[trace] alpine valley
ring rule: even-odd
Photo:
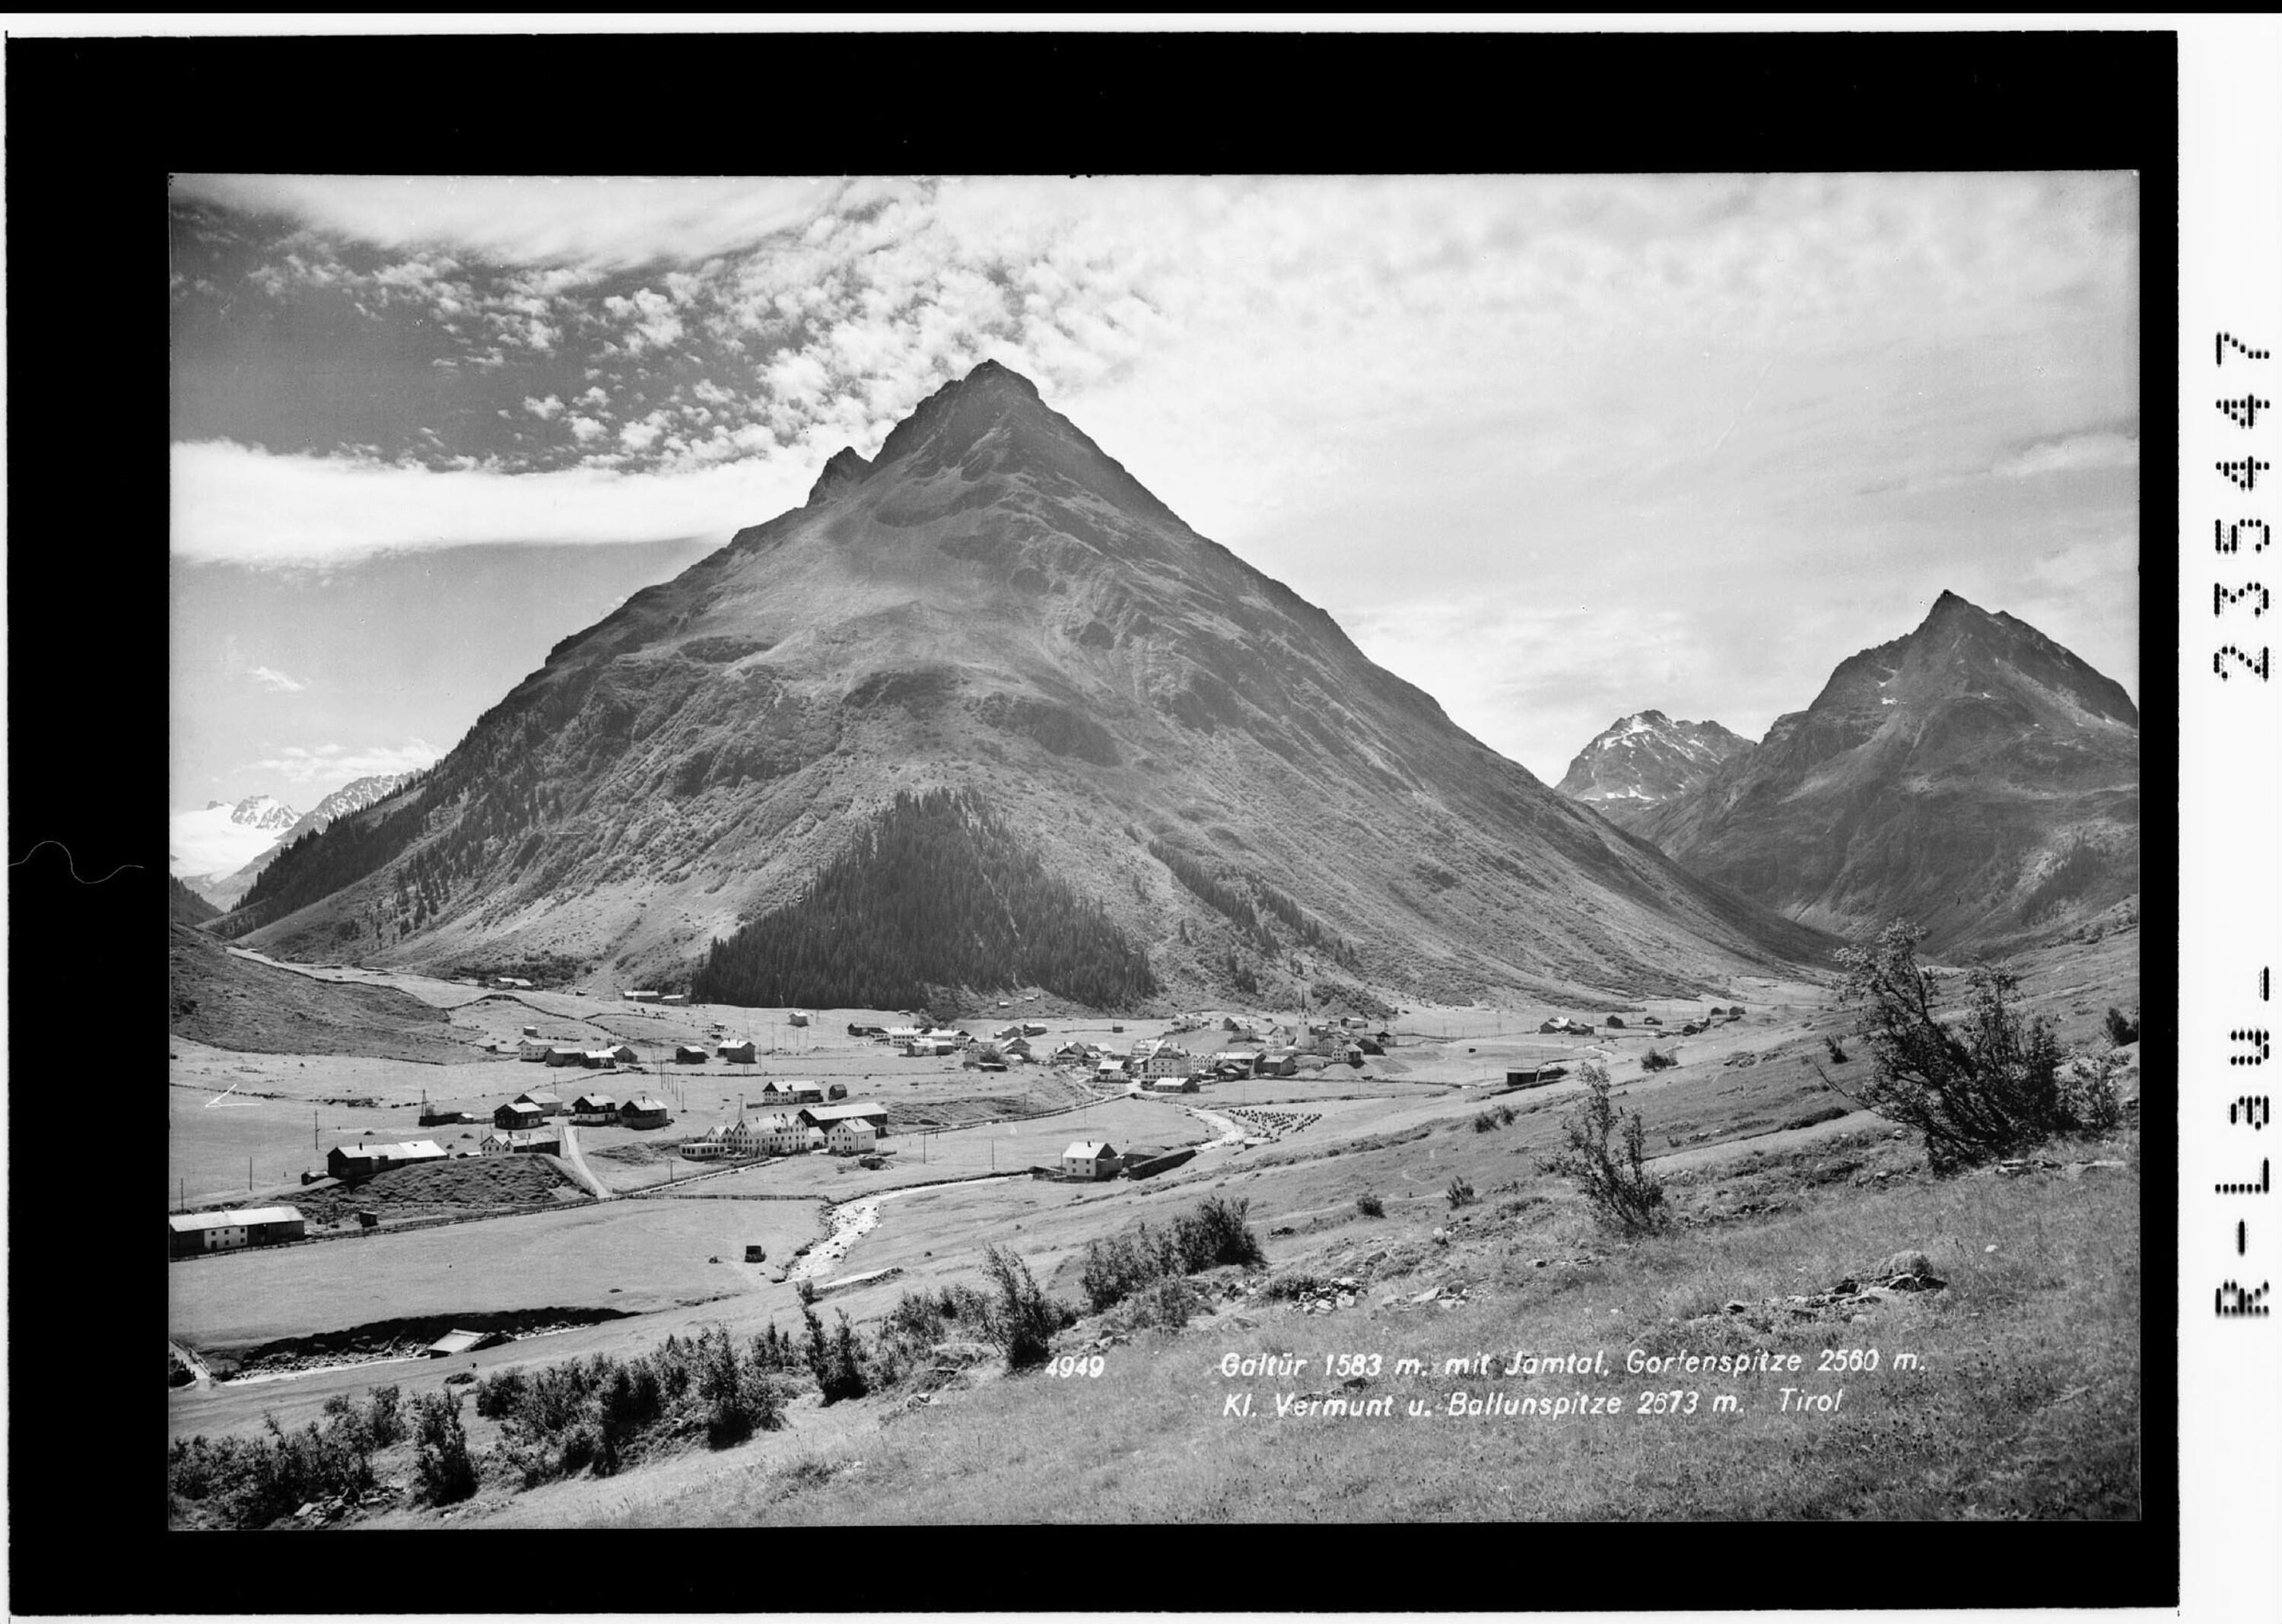
[[[850,447],[830,459],[804,506],[740,532],[722,549],[562,642],[432,769],[401,790],[276,853],[220,930],[271,952],[466,975],[518,964],[567,967],[746,1002],[896,1003],[892,991],[1029,987],[1096,1007],[1168,1006],[1218,992],[1288,992],[1295,975],[1380,995],[1463,999],[1494,991],[1662,993],[1828,960],[1829,938],[1694,874],[1548,787],[1455,726],[1431,696],[1366,659],[1328,615],[1191,529],[1014,373],[989,361],[926,399],[868,460]]]

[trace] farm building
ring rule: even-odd
[[[858,1119],[848,1119],[833,1123],[825,1135],[827,1148],[834,1155],[850,1155],[866,1154],[874,1148],[878,1136],[869,1122]]]
[[[727,1158],[734,1154],[728,1142],[728,1130],[717,1123],[698,1136],[682,1142],[679,1154],[686,1158],[698,1160]]]
[[[1141,1064],[1141,1075],[1147,1077],[1188,1075],[1193,1067],[1192,1057],[1184,1050],[1168,1045],[1162,1045],[1154,1049]]]
[[[454,1328],[423,1350],[423,1356],[433,1358],[449,1357],[498,1345],[507,1339],[500,1333],[458,1329]]]
[[[516,1103],[524,1103],[537,1106],[547,1116],[558,1116],[567,1113],[567,1107],[560,1095],[547,1090],[526,1090],[516,1097]]]
[[[1023,1030],[1020,1022],[1015,1022],[997,1030],[991,1035],[994,1040],[1002,1042],[1020,1037],[1023,1035]]]
[[[560,1130],[553,1127],[497,1130],[479,1142],[479,1154],[485,1156],[523,1154],[559,1154],[562,1148]]]
[[[533,983],[526,979],[501,975],[494,978],[496,986],[503,989],[515,990],[530,990]]]
[[[1093,1075],[1097,1081],[1106,1083],[1122,1083],[1127,1080],[1127,1073],[1124,1066],[1121,1062],[1105,1059],[1098,1063]]]
[[[630,1128],[656,1128],[669,1125],[671,1121],[668,1107],[664,1102],[646,1095],[639,1095],[622,1105],[619,1114],[619,1124]]]
[[[778,1088],[779,1096],[794,1103],[824,1103],[827,1091],[822,1084],[813,1081],[780,1082]]]
[[[334,1146],[327,1153],[328,1175],[336,1178],[367,1176],[408,1164],[448,1159],[449,1153],[431,1139],[384,1144],[365,1143]]]
[[[1210,1063],[1215,1070],[1228,1070],[1245,1076],[1254,1075],[1265,1057],[1261,1050],[1238,1048],[1221,1051],[1212,1055]]]
[[[757,1062],[757,1046],[750,1037],[733,1040],[725,1039],[717,1047],[717,1053],[721,1059],[734,1063],[752,1064]]]
[[[751,1157],[769,1154],[769,1140],[772,1134],[789,1119],[780,1115],[749,1118],[741,1115],[722,1133],[723,1140],[730,1154],[738,1157]]]
[[[629,1064],[636,1062],[640,1057],[630,1043],[621,1042],[609,1047],[606,1052],[619,1064]]]
[[[832,1123],[842,1121],[857,1120],[869,1122],[880,1137],[885,1137],[888,1108],[884,1104],[866,1101],[803,1106],[798,1114],[799,1119],[805,1123],[828,1131]]]
[[[616,1069],[618,1061],[615,1051],[608,1048],[582,1051],[579,1056],[579,1063],[587,1068],[602,1069]]]
[[[1119,1166],[1119,1158],[1113,1146],[1106,1142],[1073,1142],[1065,1151],[1062,1160],[1063,1172],[1072,1176],[1094,1179],[1105,1179],[1114,1176]]]
[[[503,1131],[527,1129],[539,1125],[546,1120],[547,1114],[544,1107],[535,1103],[522,1099],[501,1105],[495,1109],[493,1118],[495,1128]]]
[[[619,1110],[619,1104],[614,1096],[600,1092],[591,1092],[578,1096],[572,1105],[573,1119],[592,1116],[616,1117]]]
[[[169,1258],[299,1240],[307,1236],[304,1215],[290,1206],[276,1206],[169,1216]]]
[[[655,990],[631,990],[625,992],[624,996],[626,1000],[640,1003],[657,1003],[661,998],[659,992]]]
[[[807,1013],[797,1010],[790,1011],[788,1017],[788,1024],[796,1027],[804,1027],[810,1024],[810,1017]]]
[[[1193,1093],[1198,1092],[1198,1084],[1194,1077],[1166,1076],[1150,1079],[1146,1085],[1152,1092],[1173,1092]]]
[[[1021,1030],[1021,1035],[1026,1037],[1037,1037],[1046,1036],[1048,1030],[1046,1026],[1034,1022],[1025,1022]]]
[[[703,1045],[691,1043],[677,1044],[674,1057],[675,1062],[680,1064],[703,1064],[709,1058],[709,1053]]]
[[[558,1044],[550,1044],[543,1059],[548,1067],[566,1067],[584,1064],[584,1051],[577,1047]]]
[[[1507,1085],[1510,1088],[1540,1086],[1556,1081],[1566,1075],[1566,1068],[1559,1064],[1549,1064],[1533,1068],[1509,1069],[1506,1075]]]
[[[848,1091],[846,1084],[835,1083],[828,1085],[827,1092],[828,1100],[834,1101],[846,1100]]]
[[[688,995],[685,993],[664,994],[659,1000],[662,1005],[670,1006],[686,1006],[688,1001]]]
[[[1028,1061],[1033,1058],[1032,1047],[1027,1037],[1018,1037],[1000,1045],[1002,1053],[1010,1059],[1017,1057]]]
[[[524,1061],[547,1061],[551,1052],[575,1047],[570,1040],[560,1038],[541,1038],[533,1030],[527,1029],[517,1041],[518,1058]]]

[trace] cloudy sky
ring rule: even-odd
[[[1548,781],[1611,719],[1648,706],[1759,736],[1778,714],[1806,705],[1843,657],[1909,631],[1944,588],[2028,620],[2138,694],[2138,184],[2127,174],[1153,181],[178,177],[170,199],[173,806],[267,792],[303,809],[349,778],[432,761],[563,637],[803,496],[826,457],[844,444],[868,455],[919,399],[989,357],[1013,368],[1198,530],[1330,610],[1370,656],[1436,695],[1456,722]]]

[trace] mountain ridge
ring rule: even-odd
[[[2138,892],[2138,712],[2122,687],[2031,625],[1944,591],[1914,630],[1841,660],[1808,708],[1779,717],[1756,750],[1637,822],[1637,831],[1687,866],[1805,922],[1843,933],[1861,932],[1900,913],[1926,927],[1935,952],[1997,944],[2080,919]]]

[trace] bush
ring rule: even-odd
[[[1052,1335],[1066,1323],[1063,1309],[1045,1297],[1022,1260],[1010,1251],[994,1245],[986,1251],[985,1266],[998,1294],[990,1329],[1006,1354],[1008,1369],[1017,1371],[1044,1364],[1049,1356]]]
[[[423,1496],[432,1505],[445,1505],[467,1498],[476,1491],[477,1475],[467,1448],[459,1395],[449,1392],[419,1395],[413,1403],[414,1431],[417,1444],[415,1463],[415,1480]]]
[[[1840,1041],[1837,1037],[1827,1035],[1824,1039],[1827,1050],[1833,1063],[1843,1064],[1847,1062],[1848,1057]]]
[[[2041,1018],[2024,1022],[2012,1006],[2019,978],[2002,964],[1977,963],[1969,971],[1967,1017],[1954,1030],[1933,1018],[1940,1001],[1940,976],[1917,964],[1914,949],[1920,931],[1897,920],[1869,946],[1843,950],[1841,1001],[1864,1008],[1861,1035],[1870,1046],[1875,1072],[1859,1096],[1861,1104],[1920,1132],[1930,1166],[1939,1171],[2016,1152],[2055,1134],[2080,1127],[2058,1076],[2064,1056],[2050,1028]]]
[[[2123,1119],[2123,1098],[2116,1080],[2129,1062],[2112,1051],[2105,1054],[2076,1061],[2066,1068],[2061,1076],[2061,1108],[2076,1127],[2084,1131],[2105,1132],[2117,1126]]]
[[[1120,1317],[1126,1328],[1178,1330],[1205,1307],[1203,1297],[1183,1278],[1168,1276],[1154,1282],[1132,1297],[1121,1311]]]
[[[1194,1211],[1176,1216],[1168,1230],[1153,1234],[1145,1221],[1129,1232],[1089,1242],[1083,1258],[1080,1282],[1093,1312],[1103,1312],[1163,1278],[1196,1273],[1224,1263],[1254,1267],[1265,1262],[1257,1237],[1245,1222],[1249,1203],[1240,1199],[1231,1202],[1217,1196],[1206,1198]]]
[[[2116,1006],[2109,1006],[2105,1018],[2105,1027],[2110,1043],[2117,1047],[2138,1041],[2141,1034],[2141,1024],[2138,1012],[2127,1017]]]
[[[475,1410],[479,1417],[490,1419],[502,1419],[519,1411],[528,1393],[525,1373],[519,1368],[497,1371],[480,1379],[474,1387]]]
[[[1449,1206],[1454,1210],[1474,1203],[1479,1200],[1474,1186],[1461,1174],[1453,1178],[1445,1193]]]
[[[1473,1130],[1477,1132],[1488,1132],[1510,1124],[1516,1119],[1516,1113],[1510,1106],[1502,1105],[1481,1112],[1473,1118]]]
[[[385,1448],[401,1440],[407,1434],[399,1386],[392,1385],[371,1389],[366,1416],[366,1427],[375,1449]]]
[[[1618,1113],[1606,1069],[1597,1062],[1586,1062],[1580,1070],[1588,1094],[1578,1112],[1562,1123],[1566,1148],[1541,1165],[1542,1171],[1571,1179],[1591,1205],[1597,1220],[1630,1236],[1659,1229],[1668,1216],[1662,1184],[1645,1170],[1644,1122],[1638,1112]]]
[[[1357,1196],[1355,1204],[1358,1213],[1368,1217],[1384,1217],[1385,1207],[1382,1198],[1373,1193],[1366,1193]]]
[[[1176,1231],[1188,1273],[1225,1263],[1253,1267],[1265,1262],[1258,1239],[1245,1222],[1249,1202],[1242,1198],[1230,1201],[1214,1195],[1204,1200],[1194,1212],[1176,1220]]]
[[[829,1339],[813,1310],[803,1305],[803,1312],[808,1333],[808,1365],[818,1382],[826,1406],[844,1399],[863,1397],[870,1389],[862,1356],[845,1310],[839,1311],[837,1327]]]
[[[1645,1072],[1652,1072],[1677,1066],[1679,1062],[1674,1055],[1657,1050],[1652,1045],[1644,1053],[1640,1061],[1641,1068]]]

